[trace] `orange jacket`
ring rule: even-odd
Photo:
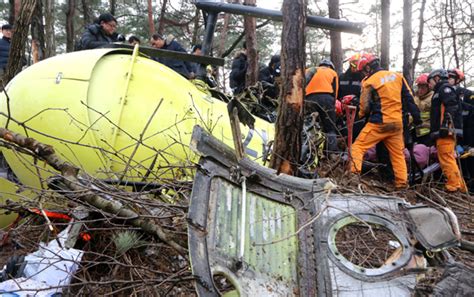
[[[359,114],[361,118],[369,114],[369,122],[376,123],[385,123],[402,122],[403,108],[410,113],[416,123],[421,122],[419,108],[415,105],[411,91],[402,75],[395,72],[384,70],[380,70],[363,80],[360,103],[360,110]]]
[[[306,89],[306,96],[314,93],[321,93],[332,94],[336,99],[338,92],[338,85],[339,85],[337,73],[329,67],[321,66],[322,67],[311,68],[307,70],[306,75],[307,75],[306,82],[307,82]]]

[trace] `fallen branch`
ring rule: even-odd
[[[55,169],[61,172],[63,184],[70,190],[74,192],[74,198],[84,201],[110,214],[118,216],[127,220],[132,225],[140,228],[145,232],[158,237],[162,241],[166,243],[181,254],[183,256],[187,254],[187,250],[169,237],[169,236],[157,222],[144,218],[140,218],[140,215],[133,211],[124,207],[121,203],[113,200],[104,198],[94,192],[88,187],[82,184],[78,177],[80,169],[75,166],[63,160],[56,155],[53,147],[39,142],[35,139],[18,134],[4,128],[0,128],[0,137],[7,141],[32,152],[34,156],[42,160]],[[88,180],[87,175],[83,174],[82,180]],[[70,197],[72,195],[65,195]]]

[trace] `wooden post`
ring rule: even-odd
[[[35,7],[38,0],[24,0],[21,4],[21,8],[18,17],[16,18],[14,26],[15,30],[12,37],[9,57],[8,62],[6,68],[6,72],[3,78],[4,85],[6,85],[14,76],[20,72],[23,66],[23,57],[25,46],[27,39],[32,16]]]
[[[412,58],[413,54],[412,41],[412,0],[404,0],[403,11],[403,75],[407,82],[410,87],[413,83],[413,66],[412,62],[413,62]]]
[[[381,0],[381,20],[382,24],[381,35],[381,68],[388,70],[390,65],[390,0]]]
[[[256,18],[248,16],[244,16],[245,39],[246,43],[247,51],[247,56],[248,66],[246,74],[245,83],[246,87],[255,85],[258,80],[258,56],[257,51],[256,28]],[[256,6],[256,0],[245,0],[244,5],[252,6]]]
[[[343,56],[342,49],[341,32],[330,30],[331,50],[331,60],[335,67],[337,73],[343,73]],[[339,0],[328,0],[329,18],[340,19],[339,8]]]
[[[152,1],[150,0],[147,1],[148,21],[150,33],[150,36],[154,34],[155,32],[155,27],[153,17],[153,10]]]
[[[282,42],[281,59],[282,57],[282,82],[280,98],[280,104],[276,126],[276,133],[273,153],[270,165],[279,172],[293,175],[296,171],[300,159],[301,143],[301,134],[303,123],[303,115],[305,75],[305,40],[306,8],[307,2],[304,0],[284,0],[282,11],[283,15]]]

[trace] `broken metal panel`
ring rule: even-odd
[[[359,197],[340,195],[336,195],[328,200],[329,208],[325,210],[318,225],[323,229],[313,229],[315,233],[323,233],[324,237],[315,235],[316,245],[319,245],[321,250],[317,252],[319,261],[327,261],[327,269],[322,273],[327,273],[330,277],[331,296],[410,296],[416,282],[416,274],[404,275],[403,268],[411,258],[412,252],[408,242],[408,233],[402,216],[399,210],[399,204],[405,202],[401,199],[377,197],[373,196]],[[380,270],[372,269],[362,269],[337,253],[337,248],[331,244],[331,234],[334,235],[334,229],[349,221],[360,221],[383,225],[393,232],[402,244],[403,250],[402,254],[397,260],[395,265],[384,265]],[[321,201],[317,196],[315,201]]]
[[[283,295],[316,296],[411,296],[416,284],[417,278],[424,268],[423,264],[418,265],[410,242],[411,236],[407,229],[425,228],[420,221],[411,225],[404,211],[409,208],[403,199],[391,197],[364,195],[347,195],[328,192],[331,184],[327,179],[308,180],[284,175],[276,175],[275,171],[261,166],[245,158],[238,162],[232,150],[196,126],[194,130],[191,145],[194,151],[202,156],[194,183],[189,212],[189,246],[193,272],[197,279],[197,291],[200,296],[215,296],[220,295],[213,281],[213,274],[225,275],[242,296],[279,296]],[[367,246],[368,250],[378,249],[381,240],[391,246],[376,266],[364,267],[341,256],[336,245],[337,232],[346,226],[357,225],[353,222],[373,225],[387,234],[386,239],[371,238],[371,246]],[[242,222],[245,222],[244,253],[239,247],[241,242]]]
[[[304,203],[312,198],[312,189],[321,190],[322,181],[315,182],[282,175],[276,178],[274,171],[260,166],[253,162],[244,159],[237,165],[232,151],[199,128],[195,128],[192,143],[193,148],[206,157],[201,159],[194,183],[188,218],[189,222],[189,245],[193,272],[197,277],[197,291],[200,296],[215,296],[219,294],[212,278],[216,274],[224,275],[231,281],[242,296],[259,294],[267,296],[291,296],[295,295],[312,296],[316,295],[316,266],[314,261],[312,235],[309,228],[302,231],[296,235],[296,229],[310,219],[310,204]],[[245,177],[247,185],[246,199],[247,205],[246,218],[245,247],[243,260],[239,257],[240,223],[242,212],[242,190],[239,183]]]
[[[297,249],[297,238],[291,235],[296,233],[296,213],[293,207],[267,199],[251,192],[247,196],[247,216],[245,239],[240,238],[240,230],[242,205],[241,201],[242,189],[220,178],[214,178],[211,183],[211,190],[210,203],[215,212],[209,216],[209,247],[224,258],[239,259],[239,243],[244,240],[245,248],[243,261],[249,265],[251,269],[258,273],[267,274],[274,278],[290,283],[296,279]]]
[[[447,209],[439,209],[423,206],[418,206],[414,207],[406,207],[406,214],[410,219],[414,226],[413,227],[415,234],[417,238],[425,248],[431,251],[438,251],[450,247],[454,247],[459,245],[460,238],[459,229],[456,217]]]
[[[259,174],[259,181],[253,180],[251,172],[253,171],[241,164],[239,171],[242,175],[246,175],[248,183],[246,220],[245,247],[243,260],[239,257],[240,229],[240,221],[242,206],[242,190],[233,177],[236,171],[225,167],[213,160],[202,159],[195,179],[188,218],[189,224],[189,243],[193,273],[198,277],[197,290],[200,296],[214,296],[219,295],[212,279],[213,275],[223,275],[230,280],[242,296],[258,294],[269,296],[294,295],[298,292],[302,292],[306,295],[314,295],[316,291],[314,278],[315,266],[314,259],[310,258],[313,249],[311,240],[304,240],[311,235],[308,229],[295,236],[296,229],[308,219],[309,214],[299,215],[307,211],[302,202],[310,197],[311,187],[299,193],[290,189],[288,183],[283,183],[278,186],[286,191],[276,191],[266,186],[268,181]],[[300,280],[306,280],[306,284],[301,287]]]

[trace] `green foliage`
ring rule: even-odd
[[[140,236],[137,232],[133,231],[127,231],[129,230],[125,231],[119,232],[114,235],[113,235],[112,239],[116,248],[116,256],[120,256],[124,254],[128,251],[135,248],[139,247],[143,242],[140,240]]]

